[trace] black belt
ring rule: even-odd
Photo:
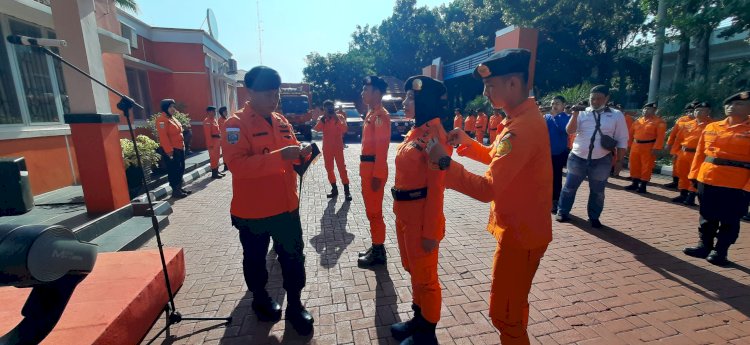
[[[655,143],[656,141],[656,139],[648,140],[639,140],[635,139],[635,142],[639,144],[651,143]]]
[[[496,128],[491,128],[489,129],[495,131],[498,129]]]
[[[681,150],[684,152],[689,152],[694,153],[696,152],[696,148],[690,148],[686,146],[682,145],[684,146],[681,146]]]
[[[219,135],[211,135],[212,138],[219,138],[220,140],[221,136]]]
[[[375,162],[375,155],[361,155],[360,157],[360,161],[363,162]]]
[[[393,197],[395,201],[410,201],[422,199],[426,198],[427,194],[427,187],[419,189],[411,190],[398,190],[394,188],[390,189]]]
[[[750,162],[735,161],[733,160],[724,159],[711,156],[707,156],[705,159],[705,162],[711,163],[716,165],[729,166],[741,168],[750,169]]]

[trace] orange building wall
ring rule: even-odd
[[[26,162],[33,194],[36,195],[72,185],[79,180],[75,153],[72,140],[68,137],[73,167],[72,171],[64,136],[6,140],[0,141],[0,157],[24,157]]]
[[[501,36],[496,36],[494,51],[496,52],[503,49],[514,48],[524,48],[531,51],[531,56],[529,70],[529,81],[528,86],[530,90],[533,89],[533,85],[535,70],[536,55],[538,40],[538,30],[526,28],[516,28],[516,29]]]

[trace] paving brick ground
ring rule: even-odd
[[[532,344],[629,344],[648,343],[671,344],[750,344],[750,224],[743,222],[740,239],[729,254],[735,266],[721,269],[701,260],[682,255],[682,248],[696,241],[698,210],[668,202],[677,192],[652,186],[647,197],[622,190],[627,181],[614,179],[607,190],[606,208],[601,219],[606,228],[590,229],[586,221],[585,206],[588,191],[584,182],[572,212],[573,222],[553,225],[554,238],[539,268],[532,288],[529,332],[533,337]],[[191,186],[198,193],[174,203],[171,224],[162,232],[165,245],[185,248],[187,268],[186,282],[175,298],[179,311],[192,316],[234,316],[234,320],[227,328],[210,322],[184,322],[172,327],[172,338],[156,341],[165,344],[306,344],[396,344],[390,337],[388,325],[409,317],[411,298],[408,275],[401,266],[396,243],[391,195],[386,194],[384,207],[387,229],[388,266],[375,271],[356,268],[357,253],[371,242],[359,185],[358,168],[359,144],[350,144],[345,153],[355,198],[350,204],[325,199],[328,186],[321,160],[305,180],[301,204],[308,282],[302,298],[316,319],[315,334],[303,339],[283,320],[275,324],[259,322],[250,309],[251,296],[247,294],[241,267],[242,254],[236,230],[231,227],[228,212],[231,195],[230,177],[217,181],[202,179]],[[446,195],[447,232],[441,245],[439,273],[443,290],[443,309],[438,331],[440,344],[498,344],[500,339],[487,316],[494,240],[485,230],[489,206],[449,190]],[[268,263],[270,270],[269,292],[280,301],[284,299],[279,265],[270,251]],[[459,159],[477,174],[485,170],[480,164]],[[147,339],[164,324],[161,318]],[[392,185],[393,166],[387,188]],[[667,179],[657,178],[656,183],[665,183]],[[155,240],[145,246],[154,248]],[[396,148],[391,144],[391,157]]]

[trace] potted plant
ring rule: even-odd
[[[173,117],[182,125],[183,131],[185,150],[185,155],[188,155],[190,152],[190,145],[192,137],[191,120],[189,114],[183,113],[177,111]]]
[[[156,152],[156,148],[160,145],[157,142],[144,135],[139,135],[136,139],[138,150],[140,154],[143,169],[138,169],[138,163],[134,148],[133,143],[130,139],[120,139],[121,149],[122,149],[124,166],[126,174],[126,179],[128,184],[129,192],[131,198],[135,197],[143,192],[142,180],[143,176],[150,177],[152,166],[159,161],[160,157]]]

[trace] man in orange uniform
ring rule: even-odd
[[[528,297],[534,275],[552,237],[551,219],[548,213],[551,208],[552,180],[551,152],[546,123],[533,99],[529,97],[528,77],[531,52],[525,49],[505,49],[494,54],[474,70],[474,77],[483,79],[485,87],[484,95],[489,98],[494,108],[502,108],[506,113],[505,128],[489,147],[469,139],[463,132],[453,130],[449,135],[450,144],[459,144],[458,153],[489,165],[488,171],[483,175],[475,175],[455,161],[447,163],[446,186],[484,202],[490,202],[490,217],[487,229],[498,241],[494,257],[493,274],[489,314],[493,324],[501,333],[500,340],[503,345],[518,344],[529,344],[527,330],[529,306]],[[435,145],[430,152],[431,162],[438,164],[448,156],[441,145]]]
[[[695,155],[688,178],[696,184],[700,201],[699,222],[700,243],[696,246],[684,249],[684,253],[692,257],[706,258],[710,263],[721,266],[729,264],[727,257],[729,247],[739,238],[740,220],[747,212],[750,199],[750,91],[743,91],[727,98],[724,102],[724,111],[727,116],[724,120],[711,123],[706,126],[699,140]]]
[[[365,78],[361,95],[364,103],[368,105],[369,110],[364,120],[362,132],[362,148],[360,160],[360,171],[362,190],[366,214],[370,224],[372,246],[364,252],[359,253],[358,266],[365,268],[385,264],[386,260],[386,252],[384,247],[385,235],[385,225],[382,212],[382,204],[384,193],[384,187],[388,174],[387,158],[391,135],[391,124],[389,114],[382,105],[382,97],[387,88],[387,84],[383,79],[376,76],[370,76]]]
[[[403,103],[406,117],[414,119],[415,124],[398,147],[395,160],[395,184],[391,191],[394,200],[393,209],[396,219],[396,230],[403,267],[410,273],[412,290],[412,308],[414,312],[414,318],[405,322],[396,323],[391,326],[392,335],[403,344],[437,344],[435,328],[440,318],[441,304],[441,289],[438,277],[438,258],[439,244],[445,234],[445,221],[443,206],[445,183],[445,171],[438,166],[433,166],[428,157],[427,150],[432,145],[442,145],[449,153],[451,149],[447,142],[447,135],[439,117],[444,111],[446,87],[441,82],[426,76],[413,76],[406,81],[404,88],[406,95]]]
[[[228,117],[227,107],[223,106],[219,108],[219,115],[218,122],[220,130],[220,134],[222,137],[226,136],[226,126],[225,124]],[[222,171],[223,172],[224,172],[228,171],[228,167],[226,163],[226,160],[224,160],[224,167]],[[222,142],[220,139],[220,145],[222,153],[223,155],[224,147]]]
[[[656,159],[656,154],[660,151],[664,144],[664,140],[666,129],[666,123],[660,117],[656,116],[656,111],[657,107],[655,103],[646,103],[643,108],[644,115],[635,122],[631,128],[633,140],[629,160],[630,176],[632,180],[631,185],[625,187],[626,190],[637,190],[638,193],[647,193],[647,184],[650,180]]]
[[[301,292],[306,282],[303,248],[302,229],[299,213],[299,204],[296,175],[293,165],[309,154],[309,149],[301,149],[292,127],[284,116],[274,112],[279,102],[280,77],[276,71],[264,66],[258,66],[247,72],[244,78],[250,101],[226,122],[227,134],[223,141],[226,148],[225,155],[232,173],[232,198],[230,211],[232,223],[239,231],[239,236],[243,251],[243,270],[246,283],[253,296],[252,308],[262,321],[278,321],[281,316],[281,306],[271,298],[265,288],[268,278],[266,258],[271,238],[282,270],[283,286],[287,294],[286,318],[300,334],[306,335],[313,331],[313,318],[301,303]]]
[[[672,142],[678,149],[673,167],[679,179],[678,188],[680,191],[680,195],[672,199],[673,202],[679,202],[689,206],[695,206],[696,189],[692,185],[688,177],[699,139],[703,131],[708,123],[712,122],[710,105],[706,102],[695,103],[694,113],[696,118],[691,121],[677,123],[673,129],[677,134]]]
[[[320,116],[314,130],[323,133],[323,156],[327,173],[328,180],[332,187],[332,191],[326,198],[334,198],[339,195],[334,170],[334,160],[338,170],[344,189],[346,202],[352,200],[349,188],[349,181],[344,158],[343,136],[347,131],[347,126],[345,117],[334,112],[334,102],[330,100],[326,100],[323,104],[324,114]]]
[[[462,128],[463,124],[463,117],[459,108],[456,108],[454,111],[454,117],[453,128]]]
[[[469,114],[465,119],[464,122],[464,130],[471,138],[472,136],[473,138],[476,127],[475,128],[476,121],[476,117],[474,114],[470,113]]]
[[[666,148],[672,157],[673,168],[672,173],[672,177],[673,181],[664,185],[667,188],[678,188],[679,178],[676,172],[677,159],[680,151],[680,142],[675,142],[680,129],[680,124],[695,120],[694,109],[697,101],[686,104],[684,111],[684,115],[677,119],[667,139]]]
[[[500,111],[497,109],[493,109],[493,115],[489,119],[489,137],[488,142],[490,143],[494,142],[499,131],[502,131],[503,127],[502,123],[503,119],[500,114]]]
[[[476,139],[479,143],[483,144],[485,135],[487,131],[488,121],[488,117],[481,109],[478,113],[475,125],[476,131]]]
[[[183,130],[179,121],[173,117],[176,113],[175,102],[173,99],[163,99],[161,103],[162,114],[156,119],[155,124],[163,158],[166,163],[168,172],[168,181],[172,189],[172,198],[183,198],[192,192],[183,188],[183,177],[185,169],[185,156]]]
[[[206,108],[207,115],[203,122],[204,137],[206,141],[207,149],[209,153],[211,172],[212,172],[211,179],[219,179],[225,176],[218,171],[219,165],[221,141],[221,133],[219,125],[216,118],[216,109],[213,105]]]

